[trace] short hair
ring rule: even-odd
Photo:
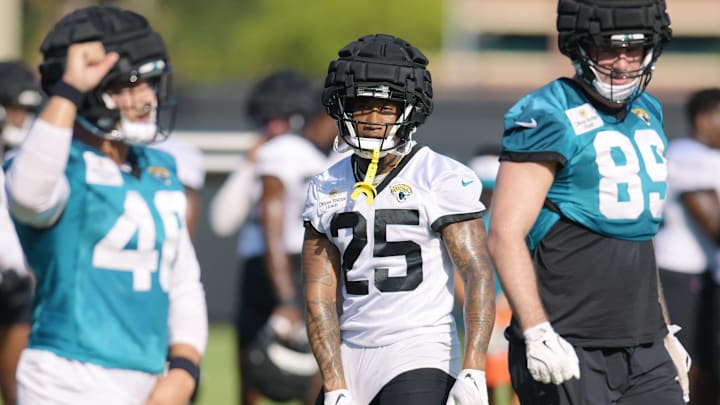
[[[712,110],[720,106],[720,88],[707,88],[695,92],[690,96],[685,106],[686,116],[689,122],[692,131],[695,131],[696,127],[695,123],[697,116]]]

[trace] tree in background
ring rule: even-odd
[[[90,4],[113,4],[144,13],[165,39],[175,68],[175,78],[182,84],[196,84],[235,80],[253,80],[274,69],[290,66],[313,77],[324,76],[327,59],[333,57],[346,38],[358,37],[370,32],[384,32],[404,37],[431,53],[440,48],[443,16],[443,0],[431,0],[420,2],[409,0],[349,2],[280,0],[134,0],[112,1],[64,0],[24,0],[23,5],[23,59],[33,66],[38,65],[40,36],[61,16],[72,9]]]

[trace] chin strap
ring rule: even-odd
[[[375,196],[377,195],[377,189],[372,185],[377,171],[380,154],[380,150],[377,148],[372,151],[372,157],[368,167],[363,181],[354,183],[355,188],[351,196],[351,198],[356,201],[360,194],[365,194],[368,205],[372,204]]]

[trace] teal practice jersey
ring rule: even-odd
[[[51,351],[63,357],[113,368],[131,369],[155,373],[162,372],[168,348],[168,324],[170,272],[174,263],[186,206],[183,188],[176,175],[175,162],[167,153],[144,147],[131,147],[130,155],[137,162],[134,174],[127,173],[96,149],[74,139],[65,172],[70,187],[70,194],[64,210],[56,223],[47,229],[39,229],[17,222],[18,233],[30,266],[36,276],[37,282],[29,347]]]
[[[502,142],[502,159],[514,161],[557,161],[559,166],[544,207],[527,238],[527,245],[533,250],[561,215],[599,234],[618,239],[639,241],[651,239],[661,223],[666,191],[667,168],[665,154],[667,142],[663,129],[663,119],[660,103],[652,96],[645,92],[632,104],[626,118],[622,121],[593,106],[579,88],[568,79],[559,79],[522,98],[506,113],[504,121],[505,130]]]

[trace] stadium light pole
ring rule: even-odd
[[[2,0],[0,3],[0,60],[17,59],[21,57],[21,41],[22,17],[21,0]]]

